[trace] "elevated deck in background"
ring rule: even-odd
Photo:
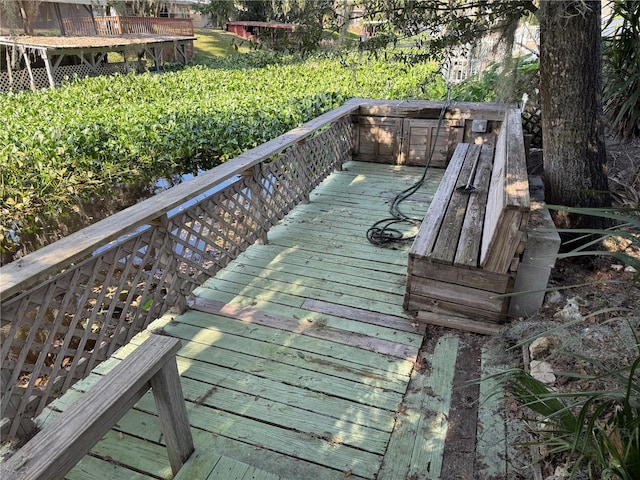
[[[176,41],[193,41],[197,37],[186,35],[154,34],[139,33],[133,34],[124,34],[116,36],[88,36],[60,37],[32,36],[0,37],[0,44],[5,46],[18,48],[22,47],[40,50],[50,50],[52,55],[75,54],[81,51],[85,52],[100,53],[119,50],[128,47],[145,46],[153,44],[170,43]]]
[[[490,402],[478,405],[468,401],[478,396],[478,387],[453,388],[478,376],[480,371],[480,340],[469,334],[447,332],[415,323],[403,310],[409,243],[394,249],[377,247],[366,242],[366,229],[386,215],[394,194],[413,184],[422,175],[422,168],[348,162],[343,171],[334,173],[312,192],[308,204],[301,204],[269,231],[267,245],[254,245],[194,292],[184,313],[167,313],[150,327],[182,340],[178,363],[196,450],[177,476],[183,479],[332,479],[475,478],[508,478],[503,421],[492,414]],[[148,393],[69,475],[68,479],[171,478],[171,472],[152,396]],[[48,422],[148,335],[144,331],[43,412],[39,418]],[[425,186],[401,207],[408,215],[423,216],[442,174],[433,169]],[[484,437],[477,437],[478,417]]]
[[[194,36],[166,33],[161,34],[147,33],[131,33],[115,35],[88,35],[68,37],[28,36],[0,37],[0,53],[10,61],[4,62],[0,75],[0,91],[17,90],[29,87],[33,90],[47,86],[51,88],[76,75],[81,78],[86,76],[117,73],[126,73],[135,67],[136,59],[141,60],[145,55],[154,62],[155,70],[158,71],[162,62],[171,59],[177,62],[186,63],[192,55]],[[113,52],[120,54],[123,61],[109,64],[107,55]]]

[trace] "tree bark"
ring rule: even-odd
[[[34,24],[37,19],[40,5],[41,1],[34,1],[36,0],[28,1],[23,0],[19,2],[21,14],[23,18],[23,22],[24,30],[26,35],[34,35]]]
[[[611,203],[608,188],[602,102],[601,0],[574,0],[570,1],[540,0],[539,16],[541,29],[541,48],[540,59],[543,147],[545,178],[545,194],[547,203],[572,207],[608,207]],[[556,212],[554,220],[560,228],[601,228],[605,226],[599,217],[569,215]]]

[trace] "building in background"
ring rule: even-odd
[[[66,35],[62,19],[92,19],[96,17],[113,16],[146,16],[166,18],[176,18],[193,19],[195,28],[203,27],[208,20],[195,11],[194,6],[206,0],[135,0],[119,1],[97,0],[17,0],[13,2],[6,2],[0,5],[0,36],[19,35],[45,35],[49,36]]]
[[[500,34],[497,33],[483,37],[474,45],[452,51],[447,57],[443,66],[443,72],[447,81],[454,83],[460,82],[470,77],[480,75],[488,69],[491,65],[503,62],[505,56],[510,56],[515,58],[530,55],[539,56],[540,34],[539,26],[523,21],[515,32],[513,45],[510,52],[506,52],[506,44],[501,41]]]

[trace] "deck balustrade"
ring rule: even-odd
[[[145,34],[190,36],[194,36],[193,23],[191,19],[185,19],[150,17],[136,17],[104,16],[106,17],[83,18],[62,18],[65,36],[90,36],[94,35],[111,36],[129,34]]]
[[[40,413],[50,400],[61,395],[76,381],[88,375],[94,367],[170,308],[182,310],[186,298],[195,287],[224,267],[252,244],[265,238],[267,231],[312,191],[325,177],[350,157],[352,142],[352,123],[349,115],[358,105],[350,103],[309,123],[228,162],[221,166],[89,227],[6,266],[0,270],[2,343],[2,406],[1,417],[3,438],[21,436],[30,430],[30,419]]]
[[[493,141],[504,117],[504,105],[464,103],[449,105],[439,135],[437,121],[444,103],[440,102],[354,100],[215,168],[5,266],[0,269],[2,390],[1,425],[3,439],[24,436],[32,427],[32,420],[54,399],[65,393],[76,381],[86,377],[94,367],[168,311],[182,312],[192,291],[229,264],[251,245],[266,240],[267,232],[298,204],[307,201],[312,190],[349,159],[398,165],[425,165],[428,152],[433,152],[436,166],[446,166],[459,142],[478,143]],[[483,128],[475,128],[473,120],[483,118]]]

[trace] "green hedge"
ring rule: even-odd
[[[92,78],[70,83],[53,90],[0,94],[0,147],[1,205],[0,248],[2,252],[12,252],[19,246],[21,236],[31,234],[77,209],[82,203],[114,192],[114,188],[130,185],[152,185],[158,179],[209,169],[298,125],[341,104],[351,97],[392,98],[427,98],[439,95],[443,85],[427,83],[436,70],[432,65],[409,66],[354,57],[301,59],[264,52],[255,52],[203,65],[195,65],[165,73]]]

